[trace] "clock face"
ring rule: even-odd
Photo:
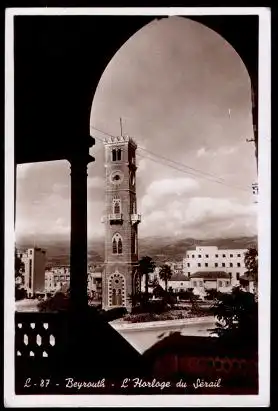
[[[122,183],[124,176],[122,172],[117,170],[112,173],[111,173],[110,177],[110,181],[114,184],[118,185]]]

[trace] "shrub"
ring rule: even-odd
[[[212,333],[216,334],[221,338],[227,338],[231,339],[236,343],[245,344],[251,346],[255,344],[257,345],[258,337],[258,304],[253,294],[241,290],[240,287],[234,287],[231,294],[222,293],[222,295],[217,297],[220,299],[216,301],[212,309],[214,315],[218,321],[216,324],[216,328],[212,330]]]
[[[61,292],[56,292],[53,297],[51,297],[44,301],[42,301],[38,303],[38,307],[40,312],[54,312],[67,311],[69,308],[69,297],[68,295]]]
[[[18,301],[26,298],[27,297],[27,293],[25,289],[16,287],[15,290],[15,300]]]

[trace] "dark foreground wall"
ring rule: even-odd
[[[89,312],[81,319],[65,313],[15,313],[15,394],[135,394],[256,394],[258,390],[258,364],[257,351],[222,343],[216,338],[208,337],[184,337],[176,333],[159,342],[143,355],[139,354],[125,339],[98,315],[93,312]],[[197,378],[201,382],[213,382],[217,387],[194,387],[197,383]]]

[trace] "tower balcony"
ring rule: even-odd
[[[131,220],[132,224],[137,224],[141,222],[141,215],[139,214],[131,214]]]
[[[118,223],[123,221],[123,214],[121,213],[112,213],[114,214],[109,214],[108,217],[108,221],[110,221],[110,223],[113,222],[118,222]]]

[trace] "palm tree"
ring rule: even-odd
[[[147,297],[148,295],[148,287],[149,277],[149,273],[153,273],[156,266],[154,261],[153,261],[151,257],[147,256],[143,256],[139,261],[139,270],[141,278],[142,278],[143,275],[145,275],[145,293]]]
[[[258,281],[258,250],[255,248],[250,248],[246,251],[244,259],[245,266],[247,269],[246,273],[250,280],[254,281],[255,293],[257,293]]]
[[[164,264],[161,268],[159,272],[159,276],[161,280],[165,282],[165,290],[167,293],[167,288],[168,282],[171,278],[173,273],[172,272],[171,268],[168,264]]]

